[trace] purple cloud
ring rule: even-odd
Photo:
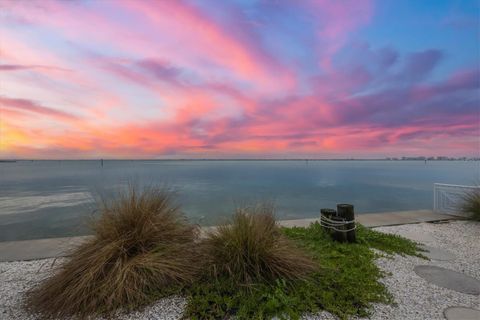
[[[0,71],[8,71],[29,70],[40,69],[49,70],[66,71],[70,71],[70,70],[63,68],[51,66],[41,65],[29,65],[9,64],[1,64],[0,67]]]
[[[421,80],[428,76],[434,69],[445,55],[439,50],[433,49],[423,51],[410,54],[407,58],[406,63],[403,70],[400,74],[400,78],[412,81]]]
[[[78,117],[70,113],[43,106],[31,100],[25,99],[7,98],[9,97],[0,96],[0,106],[13,109],[32,112],[42,115],[50,116],[58,118],[67,119],[71,120],[80,119]]]

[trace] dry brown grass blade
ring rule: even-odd
[[[209,233],[203,243],[211,273],[215,277],[227,276],[241,285],[248,285],[260,282],[269,282],[279,278],[292,280],[305,278],[316,268],[316,264],[299,248],[282,234],[275,221],[273,207],[268,205],[261,205],[254,207],[238,209],[230,223],[219,226],[215,231]]]
[[[462,198],[462,202],[460,206],[460,210],[464,213],[468,215],[474,220],[480,221],[480,189],[476,188],[471,190],[464,193]]]
[[[54,275],[29,292],[27,302],[27,308],[45,318],[69,317],[86,318],[95,314],[110,315],[118,309],[128,310],[137,308],[146,304],[164,290],[192,282],[200,271],[199,258],[194,246],[198,233],[198,228],[189,224],[178,208],[173,205],[169,193],[160,189],[151,188],[138,192],[133,188],[112,202],[104,202],[101,208],[102,215],[94,225],[94,238],[78,247]]]

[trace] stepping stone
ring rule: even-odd
[[[453,260],[457,257],[455,255],[448,251],[441,249],[424,245],[420,247],[428,251],[421,253],[430,259],[433,260],[444,261],[448,261]]]
[[[442,287],[456,291],[462,293],[474,295],[480,295],[480,281],[474,278],[458,272],[451,270],[435,266],[425,265],[415,266],[414,269],[415,273],[427,281],[436,285]]]
[[[450,307],[446,309],[443,311],[445,318],[448,320],[476,320],[480,319],[480,310],[464,307]]]

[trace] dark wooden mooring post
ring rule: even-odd
[[[330,218],[338,213],[336,211],[335,209],[326,208],[322,208],[324,209],[320,209],[321,214],[322,214],[328,218]]]
[[[337,215],[337,213],[335,209],[325,208],[321,209],[320,210],[320,214],[329,219],[332,219],[332,217]],[[323,227],[323,228],[326,232],[330,233],[330,229],[326,227]]]
[[[338,216],[343,218],[347,221],[354,221],[355,219],[354,210],[354,206],[350,204],[337,204],[337,212]],[[346,240],[349,242],[356,242],[356,234],[355,230],[351,230],[351,231],[346,232]],[[355,222],[353,222],[345,225],[345,230],[349,230],[355,227]]]
[[[338,230],[333,230],[332,238],[337,241],[340,242],[346,242],[346,235],[343,231],[344,227],[343,225],[341,225],[333,227],[337,229]],[[336,221],[340,222],[344,221],[343,217],[339,216],[337,211],[337,215],[331,217],[333,218],[330,218],[334,221]]]

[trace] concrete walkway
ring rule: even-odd
[[[60,257],[68,255],[68,251],[89,238],[89,236],[83,236],[79,237],[56,238],[32,240],[0,242],[0,262],[8,261],[29,260],[33,260],[47,258]],[[417,210],[415,211],[407,211],[380,213],[362,214],[357,215],[356,220],[363,225],[368,227],[372,227],[396,225],[449,220],[460,219],[462,217],[436,213],[430,210]],[[279,221],[280,225],[288,227],[306,227],[313,222],[318,221],[318,219],[297,219],[295,220],[285,220]]]
[[[417,223],[462,219],[462,217],[445,214],[435,213],[431,210],[415,210],[411,211],[403,211],[379,213],[368,213],[356,215],[356,221],[361,224],[367,227],[374,227],[398,225]],[[295,220],[283,220],[278,222],[283,226],[290,227],[296,226],[299,227],[306,227],[313,222],[318,221],[318,219],[297,219]]]
[[[78,237],[54,238],[17,241],[0,242],[0,262],[9,261],[30,260],[34,260],[47,258],[62,257],[68,255],[68,251],[81,243],[91,236],[80,236]]]

